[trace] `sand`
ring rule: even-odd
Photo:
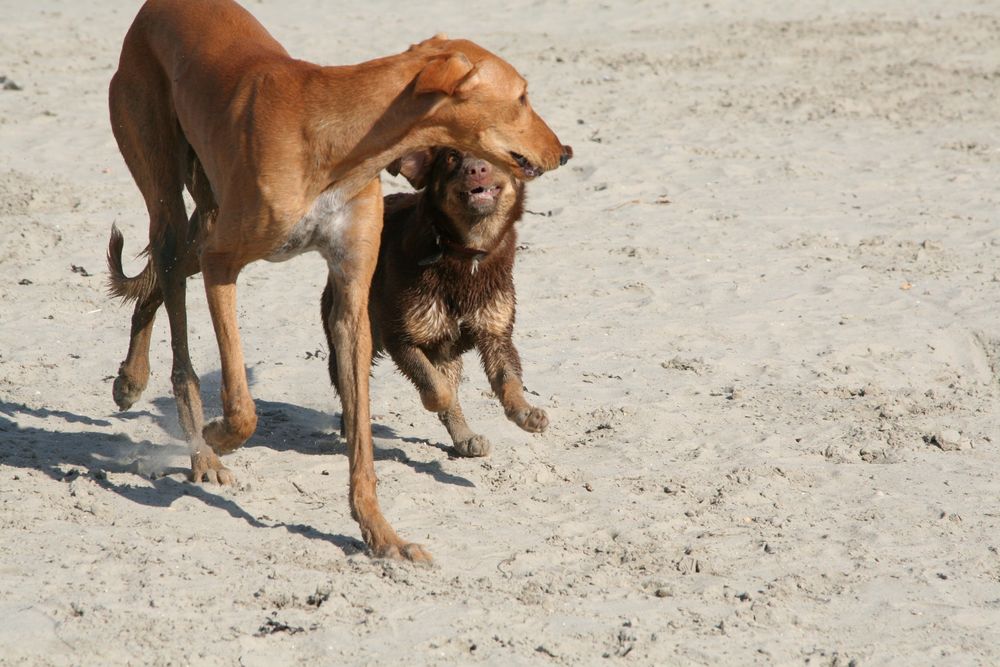
[[[535,106],[577,155],[570,165],[531,184],[516,274],[519,312],[516,335],[533,401],[550,412],[550,431],[532,437],[506,421],[473,357],[462,395],[470,422],[495,443],[484,461],[450,458],[445,431],[389,363],[376,368],[372,398],[379,492],[385,514],[402,535],[427,545],[437,563],[426,569],[369,558],[348,509],[345,446],[335,432],[339,405],[327,381],[318,302],[326,270],[319,256],[248,267],[240,280],[240,322],[260,425],[246,446],[226,459],[240,480],[233,490],[185,482],[187,460],[171,395],[166,318],[157,321],[150,388],[130,412],[115,411],[110,384],[126,349],[130,312],[104,295],[104,253],[112,222],[123,228],[130,273],[141,268],[147,216],[108,127],[106,89],[137,2],[41,0],[0,7],[0,329],[0,663],[14,665],[200,664],[639,664],[980,665],[1000,663],[1000,418],[1000,189],[1000,5],[976,0],[858,2],[513,2],[461,8],[445,2],[340,4],[311,0],[250,2],[248,6],[296,56],[324,63],[350,63],[398,51],[438,31],[474,39],[508,59],[528,77]],[[191,341],[209,416],[219,414],[218,356],[199,278],[192,278],[189,293]]]

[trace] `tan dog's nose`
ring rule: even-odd
[[[571,146],[567,145],[563,145],[561,154],[560,159],[560,166],[565,165],[573,156],[573,150]]]

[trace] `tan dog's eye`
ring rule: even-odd
[[[527,104],[527,94],[523,92],[519,98],[519,102],[522,106],[526,106]]]

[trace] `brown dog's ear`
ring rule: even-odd
[[[408,154],[392,162],[386,169],[393,176],[402,174],[416,190],[422,189],[425,185],[432,161],[434,149],[426,148]]]
[[[432,93],[442,93],[451,96],[461,87],[465,87],[476,74],[476,70],[467,57],[461,53],[454,53],[447,56],[443,56],[430,60],[416,77],[414,90],[417,94]]]

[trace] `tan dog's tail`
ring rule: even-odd
[[[130,277],[125,274],[122,263],[122,255],[124,242],[123,235],[113,223],[107,254],[107,262],[109,271],[108,290],[111,296],[122,299],[124,303],[145,300],[158,288],[156,274],[150,260],[138,275]],[[142,255],[149,255],[149,246],[143,250]]]

